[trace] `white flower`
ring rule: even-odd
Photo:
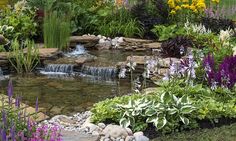
[[[232,29],[228,29],[226,30],[222,30],[220,31],[219,40],[223,42],[224,43],[225,43],[229,40],[233,33],[233,30]]]
[[[236,56],[236,45],[233,49],[233,55]]]
[[[122,68],[119,73],[118,77],[121,78],[125,78],[126,76],[126,68]]]

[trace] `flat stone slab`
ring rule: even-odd
[[[159,64],[160,62],[161,67],[168,68],[170,66],[171,60],[174,62],[180,62],[180,59],[174,58],[158,58]],[[137,65],[143,65],[147,62],[146,61],[152,58],[152,56],[133,56],[133,61],[136,62]],[[127,60],[127,63],[131,58],[131,56],[128,56],[126,60]]]
[[[163,43],[158,42],[154,42],[152,43],[144,44],[143,46],[146,48],[154,49],[158,49],[161,48],[161,44]]]
[[[94,36],[71,36],[69,40],[70,40],[70,43],[98,43],[99,39],[98,37]]]
[[[141,39],[131,38],[124,38],[125,43],[126,42],[133,43],[142,43],[140,44],[146,43],[150,43],[154,41],[150,40]]]
[[[61,132],[62,136],[62,140],[65,141],[99,141],[99,136],[90,135],[77,132],[73,131],[63,131]]]
[[[60,53],[59,49],[57,48],[39,48],[39,54],[40,58],[48,58],[59,55]]]
[[[27,112],[25,113],[26,117],[29,117],[30,119],[35,121],[38,122],[45,120],[49,118],[48,116],[41,112],[38,112],[36,116],[35,108],[29,106],[23,103],[22,104],[21,102],[20,107],[23,112]],[[0,95],[0,110],[2,105],[6,106],[9,105],[8,100],[8,96],[1,94]],[[15,106],[15,99],[13,97],[12,100],[13,106]],[[17,107],[13,107],[15,108]]]

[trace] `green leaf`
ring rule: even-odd
[[[129,119],[125,118],[121,118],[123,119],[120,119],[120,124],[122,127],[126,128],[131,125],[129,124],[131,123]]]
[[[194,111],[195,109],[195,107],[191,105],[187,105],[182,107],[181,108],[180,110],[182,114],[188,114]]]
[[[155,125],[157,129],[162,129],[167,123],[167,121],[165,117],[160,117],[162,118],[156,118],[154,121],[154,125]]]
[[[172,100],[170,99],[172,99],[170,94],[168,93],[163,93],[161,96],[161,102],[167,104]]]
[[[186,125],[190,124],[189,123],[189,119],[185,117],[181,116],[180,117],[181,121]]]
[[[146,110],[145,113],[146,116],[152,116],[158,112],[154,109],[152,108],[150,108]]]

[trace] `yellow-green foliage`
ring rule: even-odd
[[[0,8],[1,8],[7,5],[8,4],[8,0],[0,0]]]

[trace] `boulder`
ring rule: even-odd
[[[121,126],[109,124],[110,125],[107,125],[103,131],[102,131],[105,136],[108,136],[112,138],[117,138],[122,137],[126,138],[128,135],[128,134],[125,128],[121,127]]]
[[[142,135],[138,136],[133,136],[135,137],[135,141],[150,141],[148,140],[150,139],[145,136]]]

